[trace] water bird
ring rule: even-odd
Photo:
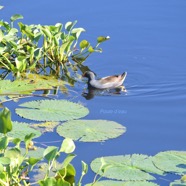
[[[83,77],[84,77],[88,78],[88,86],[93,88],[100,89],[114,89],[119,87],[122,86],[123,83],[127,75],[127,72],[122,73],[124,74],[119,75],[115,75],[104,77],[100,79],[97,80],[94,72],[90,71],[86,71],[83,75]]]

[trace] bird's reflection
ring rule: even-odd
[[[110,95],[121,94],[123,92],[127,92],[125,88],[125,86],[121,86],[113,89],[99,89],[89,86],[88,86],[87,90],[83,91],[82,96],[86,98],[85,99],[89,100],[94,98],[96,96]]]

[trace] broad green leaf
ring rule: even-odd
[[[0,164],[5,165],[6,165],[10,164],[11,160],[9,157],[0,157]]]
[[[38,100],[40,101],[35,101],[27,102],[23,104],[19,105],[22,107],[27,107],[25,108],[18,108],[16,109],[16,113],[22,117],[33,120],[42,121],[64,121],[68,120],[77,119],[85,116],[89,113],[88,109],[83,106],[79,104],[64,100]]]
[[[4,136],[0,138],[0,151],[3,150],[5,150],[7,147],[9,142],[9,138],[6,136]]]
[[[10,20],[12,21],[10,22],[13,22],[19,19],[23,19],[23,16],[19,14],[14,14],[16,15],[11,16]]]
[[[148,173],[155,173],[161,175],[163,174],[163,172],[156,168],[153,163],[152,161],[152,157],[149,157],[145,155],[132,154],[134,155],[116,156],[111,156],[99,158],[97,158],[91,162],[91,169],[95,172],[104,176],[105,177],[113,179],[121,180],[126,181],[137,181],[154,180],[155,178],[151,175]],[[102,168],[103,164],[102,162],[104,159],[104,165],[108,164],[110,166],[105,172]]]
[[[64,160],[62,164],[62,167],[60,168],[66,168],[70,163],[70,162],[77,156],[73,154],[69,154]]]
[[[57,133],[61,136],[62,136],[66,138],[70,138],[74,140],[77,140],[87,142],[95,142],[109,140],[107,139],[115,138],[123,134],[126,130],[127,129],[123,126],[113,121],[101,120],[74,120],[66,122],[65,123],[57,127]]]
[[[75,38],[77,40],[82,32],[85,32],[85,29],[81,28],[76,28],[72,29],[72,33],[71,31],[72,34]]]
[[[42,158],[38,158],[30,157],[28,160],[29,165],[33,166],[34,165],[38,163],[41,159]]]
[[[65,24],[65,28],[67,31],[71,31],[74,26],[77,22],[78,21],[73,21],[75,22],[68,22]]]
[[[17,122],[13,122],[12,127],[13,125],[13,127],[12,131],[8,133],[8,136],[15,138],[21,138],[19,139],[24,140],[26,134],[34,133],[36,136],[34,137],[38,137],[42,134],[39,131],[30,127],[29,124],[25,123]]]
[[[11,113],[9,109],[5,107],[0,113],[0,133],[6,134],[7,133],[11,131],[12,129]]]
[[[58,179],[62,177],[65,179],[63,180],[65,180],[72,185],[74,185],[75,181],[76,170],[75,169],[73,165],[69,164],[68,163],[67,167],[66,167],[62,169],[58,170],[56,178]]]
[[[56,186],[56,179],[52,177],[50,177],[44,180],[39,181],[39,185],[42,186],[54,186],[55,185]]]
[[[60,152],[71,153],[75,150],[75,145],[72,139],[68,138],[67,138],[63,140],[60,150]]]
[[[90,43],[86,40],[82,40],[79,45],[82,50],[88,47]]]
[[[153,161],[155,165],[155,166],[164,171],[167,172],[175,173],[180,175],[184,175],[186,172],[186,151],[164,151],[166,152],[161,152],[157,154],[153,157]]]
[[[50,146],[46,148],[43,154],[43,156],[47,161],[51,161],[55,159],[56,159],[58,152],[58,147],[52,146]]]
[[[6,150],[4,155],[6,156],[4,157],[7,157],[11,159],[11,167],[13,168],[21,165],[24,159],[25,158],[21,155],[21,151],[20,150],[16,148],[14,148]]]

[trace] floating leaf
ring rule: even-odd
[[[157,167],[162,170],[166,172],[176,173],[177,174],[181,175],[186,174],[186,151],[164,151],[166,152],[161,152],[157,154],[153,157],[153,161],[156,166]]]
[[[33,124],[32,124],[31,128],[32,127],[40,131],[42,132],[40,133],[49,132],[53,132],[55,127],[61,123],[59,122],[43,122],[45,123]]]
[[[123,134],[126,130],[127,129],[123,126],[113,121],[101,120],[74,120],[66,122],[65,123],[57,127],[57,133],[61,136],[65,137],[66,138],[70,138],[74,140],[76,140],[88,142],[94,142],[107,140],[111,138],[115,138]]]
[[[43,152],[44,154],[45,149],[40,147],[37,147],[36,150],[29,150],[28,153],[27,157],[28,155],[28,157],[39,158],[43,157]],[[25,148],[22,148],[20,149],[22,154],[25,154],[26,150]]]
[[[42,121],[64,121],[73,119],[77,119],[85,116],[89,113],[88,109],[83,106],[79,104],[64,100],[38,100],[40,101],[35,101],[27,102],[23,104],[19,105],[27,108],[18,108],[16,109],[16,113],[22,117],[33,120]]]
[[[50,89],[54,89],[54,87],[61,86],[65,87],[63,86],[65,85],[64,81],[59,80],[51,76],[46,76],[34,74],[27,74],[27,79],[23,80],[16,80],[12,82],[9,80],[1,80],[0,83],[0,94],[29,94],[33,92],[34,91],[39,90]]]
[[[11,133],[10,131],[7,135],[14,138],[21,138],[19,139],[24,140],[26,134],[34,133],[36,135],[35,138],[40,136],[41,134],[40,132],[30,127],[29,124],[25,123],[17,122],[13,122],[12,127],[13,127]]]
[[[152,182],[142,181],[134,181],[136,182],[132,181],[124,182],[120,181],[104,180],[105,181],[100,181],[93,184],[95,186],[158,186],[158,185]],[[86,186],[92,186],[92,183],[88,184],[84,185]]]
[[[137,181],[154,180],[155,178],[151,175],[148,173],[154,173],[162,175],[164,173],[163,172],[156,168],[153,163],[152,161],[152,157],[148,157],[147,155],[143,155],[133,154],[134,155],[116,156],[110,156],[106,157],[98,158],[92,161],[91,166],[92,170],[97,173],[102,175],[105,177],[113,179],[129,181]],[[104,172],[104,166],[102,169],[103,163],[102,163],[104,160],[104,165],[109,165],[110,167],[106,170]]]
[[[186,182],[184,182],[181,180],[176,180],[173,182],[171,182],[169,186],[186,186]]]

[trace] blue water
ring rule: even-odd
[[[85,83],[80,83],[73,89],[79,93],[75,101],[80,101],[90,109],[90,114],[85,118],[90,119],[105,119],[117,121],[127,127],[127,132],[121,137],[101,143],[76,143],[77,148],[75,153],[78,155],[74,164],[80,169],[80,160],[90,163],[95,157],[111,155],[138,153],[153,155],[160,151],[171,150],[186,150],[185,142],[186,140],[186,48],[186,0],[133,0],[97,1],[99,0],[89,1],[82,0],[80,1],[71,0],[70,2],[59,0],[48,1],[50,0],[40,1],[2,0],[0,4],[6,7],[0,11],[0,15],[3,20],[8,20],[10,16],[16,13],[22,14],[24,18],[23,22],[27,24],[54,24],[58,22],[66,23],[68,21],[78,20],[77,27],[82,27],[86,29],[86,33],[82,34],[82,39],[86,39],[93,43],[99,35],[109,35],[111,39],[102,44],[103,53],[91,55],[85,63],[100,77],[120,73],[127,71],[128,75],[125,82],[127,92],[120,95],[108,96],[103,96],[99,95],[88,101],[80,95],[85,87]],[[84,182],[89,182],[93,180],[94,173],[90,173]],[[162,186],[168,185],[169,181],[160,179],[159,182]],[[59,139],[61,138],[54,134],[53,139]],[[48,134],[45,135],[47,140]]]

